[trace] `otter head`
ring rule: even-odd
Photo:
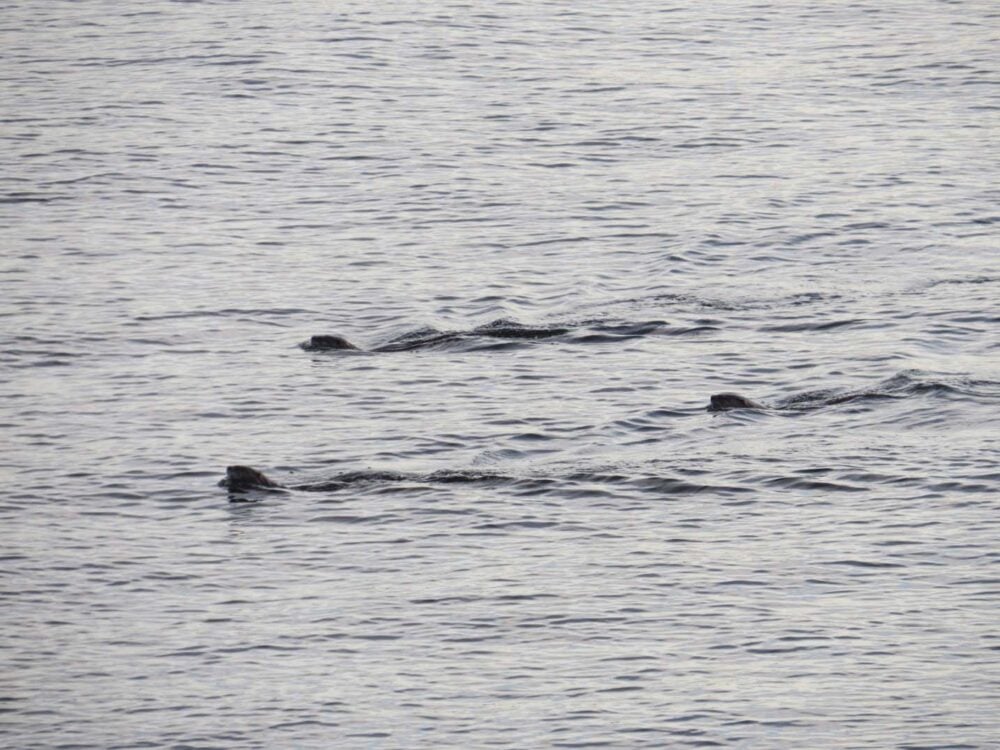
[[[729,393],[711,395],[710,400],[709,411],[719,411],[735,409],[758,409],[765,408],[760,404],[739,394]]]
[[[301,345],[303,349],[313,351],[340,350],[355,350],[359,348],[352,344],[344,338],[338,335],[314,335],[306,342]]]
[[[281,486],[271,480],[258,470],[245,466],[236,465],[227,467],[226,472],[226,478],[221,484],[228,487],[231,491],[238,491],[250,489],[258,487],[278,487]]]

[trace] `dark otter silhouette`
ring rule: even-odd
[[[768,408],[757,402],[738,394],[732,393],[713,394],[710,399],[709,411],[722,411],[736,409],[761,409]]]
[[[467,331],[440,331],[428,329],[407,334],[385,344],[375,347],[371,351],[380,353],[406,351],[427,347],[440,343],[480,337],[485,338],[516,340],[538,339],[563,335],[569,332],[570,328],[558,327],[530,327],[506,320],[499,320]],[[312,335],[309,340],[300,344],[301,348],[307,351],[361,350],[342,336],[334,334]]]
[[[442,469],[426,474],[409,474],[387,471],[374,471],[368,470],[345,472],[323,481],[290,485],[281,484],[271,479],[261,471],[244,465],[233,465],[226,468],[226,477],[219,482],[220,486],[227,487],[232,496],[252,490],[261,490],[275,492],[284,492],[288,490],[318,492],[332,492],[361,484],[406,481],[440,483],[471,483],[504,481],[508,478],[490,471],[472,470],[454,470]]]
[[[243,491],[255,488],[279,488],[283,486],[268,478],[264,473],[247,466],[239,465],[227,466],[226,473],[226,478],[220,481],[219,485],[228,487],[232,491]]]
[[[272,480],[262,472],[251,467],[240,465],[227,466],[226,477],[218,483],[233,492],[240,492],[252,489],[288,489],[310,491],[326,491],[340,489],[357,482],[372,481],[398,481],[405,478],[403,474],[380,471],[361,471],[344,473],[328,481],[293,485],[284,485]]]
[[[309,341],[302,344],[301,347],[308,351],[350,350],[356,350],[359,348],[339,335],[313,335]]]
[[[738,394],[732,393],[715,394],[711,396],[707,411],[724,411],[740,409],[752,409],[756,410],[771,409],[802,411],[857,401],[881,398],[893,398],[897,397],[889,394],[867,391],[833,395],[827,391],[817,391],[793,396],[782,400],[773,406],[768,406]]]

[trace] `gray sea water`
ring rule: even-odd
[[[1000,748],[1000,131],[1000,7],[990,1],[464,2],[52,2],[0,2],[0,557],[0,744],[12,748]],[[218,484],[230,464],[252,465],[289,489],[230,491]],[[710,395],[738,391],[766,408],[709,413]],[[359,350],[307,352],[298,345],[321,333],[347,337]]]

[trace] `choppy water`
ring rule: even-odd
[[[476,748],[480,747],[995,748],[1000,740],[1000,519],[1000,280],[997,98],[1000,12],[994,2],[428,3],[96,2],[4,3],[0,24],[0,225],[3,608],[0,612],[0,737],[12,747]],[[217,484],[229,464],[251,464],[294,490],[229,494]],[[739,391],[768,409],[707,413],[710,394]],[[345,336],[365,351],[307,352],[297,345],[320,333]]]

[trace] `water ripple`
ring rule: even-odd
[[[995,703],[999,414],[997,221],[995,7],[980,0],[899,4],[521,4],[285,5],[152,1],[142,5],[12,3],[5,8],[0,219],[5,231],[0,264],[0,398],[5,660],[1,737],[9,747],[646,747],[989,748],[1000,734]],[[222,466],[259,465],[282,487],[217,488]],[[711,396],[731,393],[758,406],[707,412]]]

